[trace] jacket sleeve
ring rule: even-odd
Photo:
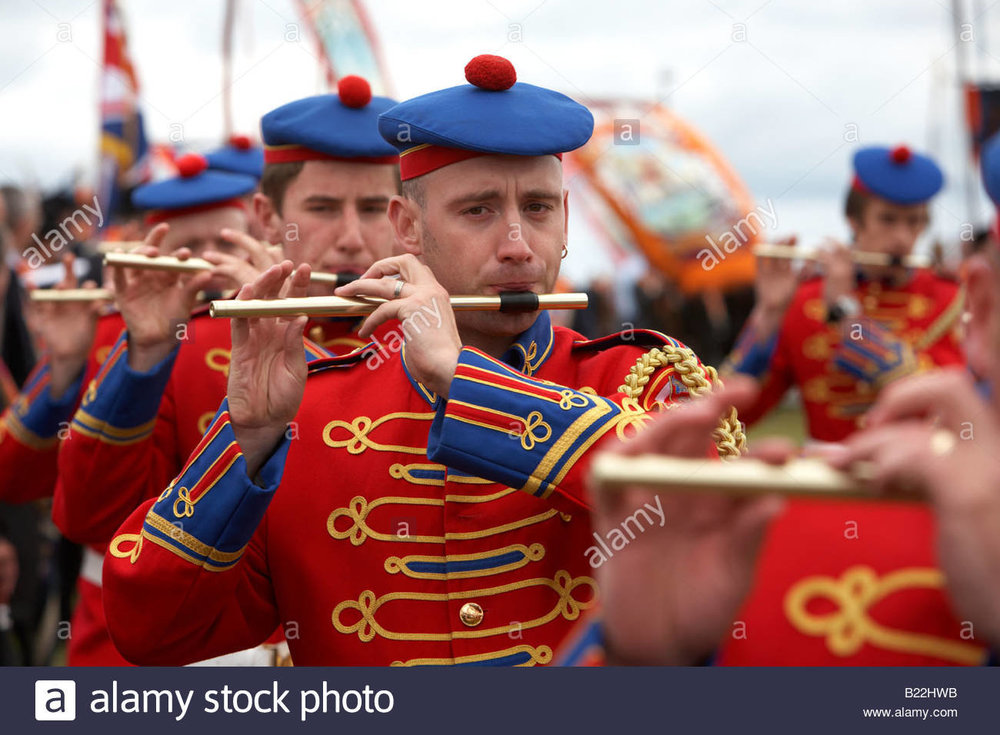
[[[676,363],[650,361],[641,375],[643,382],[661,395],[638,396],[632,389],[637,381],[625,380],[623,385],[605,395],[596,395],[530,378],[473,348],[463,348],[447,399],[439,401],[429,437],[428,457],[435,462],[551,500],[563,513],[589,509],[585,486],[587,468],[595,450],[605,441],[625,440],[652,418],[649,414],[688,394]],[[700,387],[689,391],[691,395],[708,389],[715,370],[708,372],[686,347],[680,346],[690,357],[684,377]],[[715,449],[706,444],[706,455],[713,453]]]
[[[88,387],[70,426],[70,432],[59,453],[59,481],[54,495],[53,520],[67,537],[79,543],[105,544],[118,527],[141,502],[158,494],[176,472],[177,466],[172,400],[165,398],[177,350],[147,372],[138,372],[129,367],[126,336],[122,334],[98,374]]]
[[[758,339],[751,328],[742,335],[727,363],[733,372],[744,374],[757,379],[760,391],[753,405],[742,412],[741,417],[747,425],[754,424],[776,406],[794,382],[791,354],[792,344],[791,314],[795,313],[796,303],[787,311],[779,333],[767,339]]]
[[[183,465],[186,452],[179,446],[176,405],[177,395],[183,395],[173,371],[178,349],[147,372],[141,373],[129,368],[127,361],[127,347],[123,336],[105,363],[106,367],[93,383],[73,421],[70,440],[64,442],[59,458],[59,478],[53,506],[53,519],[66,536],[80,543],[105,544],[129,515],[145,500],[157,496]],[[307,360],[329,357],[330,353],[307,341],[305,347]]]
[[[266,510],[280,481],[289,445],[287,438],[258,473],[256,484],[247,477],[246,464],[229,423],[228,404],[224,404],[178,477],[156,498],[144,503],[128,517],[111,542],[104,564],[103,582],[105,611],[112,640],[127,660],[144,665],[178,665],[256,646],[276,629],[279,619],[266,564]]]
[[[57,399],[51,395],[48,361],[43,361],[35,370],[17,398],[0,417],[0,502],[23,503],[51,496],[56,483],[58,446],[79,397],[82,375]]]

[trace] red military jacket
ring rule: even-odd
[[[758,565],[755,584],[721,651],[720,663],[732,665],[816,665],[885,666],[982,664],[986,661],[985,641],[979,640],[971,623],[956,618],[944,589],[945,579],[936,565],[933,511],[921,504],[794,500],[769,529]]]
[[[710,374],[685,347],[656,333],[642,332],[591,342],[552,324],[544,313],[499,361],[466,347],[445,402],[408,376],[404,354],[374,347],[350,358],[313,364],[293,437],[284,441],[251,483],[230,425],[226,403],[178,477],[153,501],[147,502],[127,520],[110,547],[104,568],[105,602],[112,638],[129,659],[144,664],[177,664],[255,645],[280,623],[296,665],[406,665],[427,664],[530,665],[550,663],[596,601],[596,547],[582,477],[592,451],[601,440],[623,435],[648,419],[646,412],[696,391],[684,384],[707,386]],[[670,360],[687,355],[680,372]]]
[[[58,486],[57,457],[61,440],[67,437],[66,429],[75,409],[83,397],[83,387],[88,384],[110,352],[125,325],[119,313],[115,312],[100,317],[85,369],[79,380],[56,402],[48,393],[49,375],[47,362],[43,361],[32,375],[18,399],[0,419],[0,500],[8,502],[26,502],[52,496]],[[121,665],[126,663],[114,649],[107,635],[100,599],[100,591],[81,576],[77,586],[79,595],[71,623],[68,647],[69,665]]]
[[[876,281],[863,281],[854,294],[863,308],[863,315],[838,325],[827,324],[822,279],[816,278],[801,284],[787,311],[763,380],[762,391],[756,405],[744,413],[744,420],[751,424],[772,408],[792,384],[800,388],[811,437],[824,441],[839,441],[856,430],[859,417],[870,407],[882,386],[898,377],[935,366],[961,365],[965,362],[957,334],[963,305],[963,293],[956,283],[921,269],[904,286],[889,288]],[[736,352],[751,353],[746,344]],[[741,371],[739,353],[734,369]]]
[[[127,366],[127,334],[122,333],[88,387],[59,453],[59,479],[53,501],[53,519],[67,537],[89,546],[103,557],[106,546],[117,527],[143,501],[158,494],[199,440],[226,391],[230,354],[230,321],[210,318],[206,307],[200,307],[179,334],[182,347],[148,373],[137,373]],[[79,598],[72,623],[74,633],[69,646],[70,665],[122,665],[126,663],[110,641],[103,612],[101,587],[82,577],[78,587]],[[340,320],[316,325],[328,339],[340,339],[339,348],[346,349],[352,338],[353,322]],[[305,345],[307,358],[329,357],[329,353],[307,339]]]
[[[178,350],[148,373],[139,373],[128,367],[126,334],[122,336],[87,391],[71,425],[71,439],[65,443],[59,455],[60,483],[54,498],[53,519],[66,536],[78,542],[104,546],[124,519],[142,502],[159,494],[172,477],[176,475],[190,451],[197,445],[226,392],[230,357],[230,319],[211,319],[205,306],[196,311],[182,332]],[[316,325],[314,335],[337,341],[338,348],[348,350],[361,343],[353,334],[354,321],[342,320]],[[309,339],[305,340],[307,359],[329,358],[330,354]]]
[[[980,663],[985,656],[969,625],[956,619],[944,594],[942,574],[935,564],[933,514],[924,505],[877,502],[793,500],[769,529],[758,566],[755,585],[720,654],[720,663],[738,665],[927,665]],[[921,270],[904,287],[889,289],[876,282],[863,282],[855,293],[865,312],[837,328],[826,323],[821,278],[801,285],[785,317],[757,406],[743,415],[749,423],[773,406],[792,383],[800,387],[812,437],[837,442],[856,430],[858,418],[871,405],[883,384],[912,371],[964,362],[956,334],[963,298],[957,284]]]
[[[115,312],[99,317],[94,340],[84,371],[79,380],[58,400],[54,400],[49,393],[49,367],[45,359],[36,367],[17,399],[0,417],[0,502],[19,503],[50,497],[53,493],[57,477],[57,458],[59,443],[71,417],[82,396],[82,389],[96,373],[124,326],[121,316]]]

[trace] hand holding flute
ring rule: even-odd
[[[127,326],[129,337],[128,363],[132,369],[142,372],[148,371],[170,354],[182,336],[182,325],[186,324],[197,301],[197,293],[208,288],[213,279],[213,273],[200,266],[210,264],[191,257],[191,251],[183,247],[175,251],[173,260],[185,265],[171,268],[128,267],[131,260],[145,261],[158,259],[161,247],[169,231],[169,224],[159,224],[150,231],[143,246],[132,253],[110,253],[105,257],[125,267],[111,268],[116,296],[116,303]]]
[[[772,495],[745,497],[691,493],[657,494],[652,486],[631,484],[612,491],[596,485],[592,494],[595,543],[590,561],[596,570],[601,591],[603,626],[609,663],[647,665],[696,664],[719,646],[750,587],[756,559],[767,525],[783,508],[782,500]],[[752,382],[734,377],[721,389],[661,414],[632,440],[617,445],[610,451],[615,458],[627,463],[640,454],[695,462],[707,459],[712,443],[712,431],[729,405],[744,406],[757,394]],[[598,551],[603,540],[611,538],[626,520],[642,513],[653,520],[624,547],[615,546],[609,557]]]
[[[49,356],[50,378],[50,393],[54,399],[59,399],[86,367],[87,358],[95,337],[97,321],[104,303],[100,300],[92,300],[82,305],[69,300],[55,300],[42,301],[34,299],[33,317],[30,321],[37,338],[45,345]],[[55,288],[43,290],[33,289],[32,296],[41,294],[58,295],[69,293],[94,294],[102,291],[91,281],[86,282],[80,289],[73,268],[75,257],[71,254],[66,254],[61,258],[65,269],[65,277]]]

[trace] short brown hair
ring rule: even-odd
[[[406,180],[401,182],[400,189],[402,196],[415,202],[422,210],[426,210],[426,196],[425,189],[422,178],[417,177],[415,178]]]
[[[261,193],[270,198],[275,209],[280,216],[285,194],[292,181],[300,174],[304,167],[304,161],[272,163],[265,164],[260,183]]]
[[[284,197],[289,186],[304,168],[305,161],[290,162],[265,164],[260,183],[261,193],[270,198],[277,213],[281,216]],[[393,167],[395,187],[398,194],[401,189],[401,185],[398,165]]]
[[[867,193],[860,190],[852,186],[848,191],[845,202],[844,210],[847,220],[855,220],[860,222],[863,218],[864,212],[868,204],[871,200],[871,196]]]

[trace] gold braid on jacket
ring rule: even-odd
[[[661,367],[672,366],[692,397],[702,396],[712,391],[716,385],[721,388],[723,384],[714,367],[700,364],[693,351],[688,348],[668,344],[651,350],[640,357],[632,367],[618,391],[635,400],[640,397],[654,372]],[[720,419],[719,425],[712,433],[722,460],[736,459],[746,452],[746,437],[735,408],[730,406],[728,413]]]

